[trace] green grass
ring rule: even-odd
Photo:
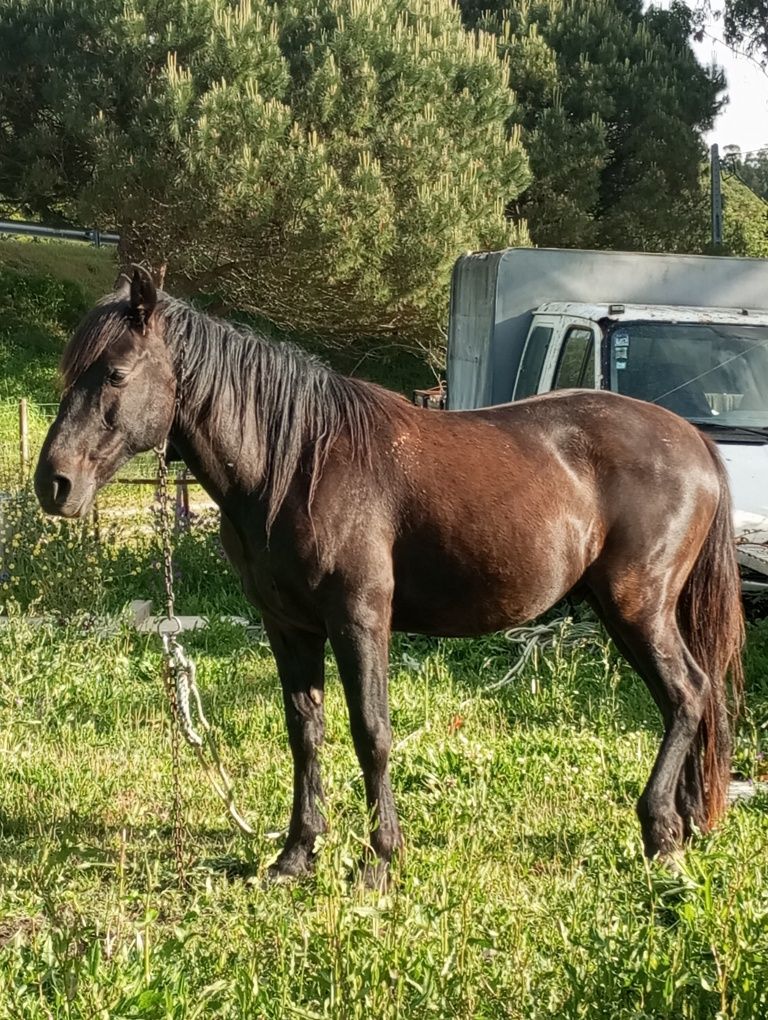
[[[505,674],[511,649],[502,638],[471,642],[397,639],[392,654],[393,782],[408,846],[391,893],[366,893],[347,878],[367,839],[362,790],[334,665],[329,658],[328,735],[323,761],[330,827],[314,879],[287,888],[262,882],[289,812],[291,768],[274,665],[266,645],[222,624],[190,639],[202,686],[256,837],[247,843],[231,833],[188,756],[184,780],[190,889],[178,891],[172,862],[169,756],[156,641],[123,630],[109,639],[71,627],[34,631],[18,620],[0,633],[0,943],[0,1017],[288,1018],[545,1017],[759,1017],[768,1007],[768,895],[765,884],[766,800],[734,807],[720,829],[688,851],[677,877],[643,861],[633,805],[649,770],[659,734],[655,713],[640,684],[605,646],[552,650],[510,687],[485,696],[481,688]],[[752,726],[768,723],[764,666],[768,631],[753,632]],[[243,864],[253,873],[248,882],[236,873]]]
[[[117,275],[116,249],[111,246],[97,248],[83,242],[0,236],[0,267],[27,277],[45,277],[74,285],[90,304],[112,289]]]
[[[0,242],[0,399],[26,397],[40,404],[57,400],[56,368],[60,354],[75,325],[96,299],[111,289],[116,276],[115,252],[111,249],[95,249],[84,244],[36,240],[18,241],[2,238]]]
[[[161,560],[162,556],[156,526],[157,503],[151,503],[152,488],[141,488],[147,505],[101,510],[98,536],[94,521],[70,522],[43,515],[30,489],[4,502],[0,519],[0,547],[5,549],[4,562],[0,559],[0,614],[8,607],[65,621],[83,613],[84,608],[93,614],[118,613],[133,599],[152,599],[156,607],[163,603]],[[252,615],[226,565],[218,533],[218,516],[213,510],[208,510],[179,521],[174,536],[173,561],[179,610],[182,614],[221,614]],[[136,489],[128,493],[136,501]],[[113,495],[121,486],[107,490]]]
[[[0,239],[0,267],[26,277],[45,277],[74,285],[82,293],[85,300],[90,304],[112,289],[117,275],[116,249],[108,246],[98,249],[83,242],[51,240],[37,238],[15,239],[3,235]]]

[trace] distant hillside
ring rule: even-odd
[[[27,275],[48,276],[58,280],[76,284],[82,291],[85,299],[90,303],[112,289],[117,275],[116,251],[114,247],[99,248],[79,242],[37,239],[16,239],[0,235],[0,271],[11,270]]]
[[[116,275],[115,251],[111,248],[98,249],[81,243],[31,239],[19,240],[2,237],[0,241],[0,398],[17,398],[24,396],[41,403],[57,400],[56,370],[60,354],[72,330],[82,315],[98,298],[112,289]]]

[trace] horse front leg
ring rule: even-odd
[[[390,600],[380,593],[373,593],[366,599],[356,599],[356,606],[345,620],[334,627],[329,627],[329,637],[338,665],[346,697],[354,746],[363,775],[371,826],[370,845],[374,856],[365,858],[362,879],[368,886],[380,886],[385,884],[391,859],[395,851],[403,845],[389,774],[389,759],[392,737],[388,701],[387,678],[390,632],[389,628]]]
[[[299,877],[311,873],[314,863],[316,838],[327,829],[322,807],[324,797],[320,773],[319,754],[324,737],[324,656],[325,636],[282,626],[263,613],[264,624],[277,665],[282,687],[287,728],[294,766],[293,804],[286,845],[270,870],[271,877]]]

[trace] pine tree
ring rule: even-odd
[[[117,5],[109,0],[97,11],[86,11],[82,3],[70,0],[48,5],[41,0],[22,0],[3,5],[0,15],[0,214],[19,213],[31,217],[38,217],[54,226],[75,216],[75,198],[91,170],[85,140],[83,106],[96,110],[104,81],[97,56],[87,40],[98,38],[105,47],[110,47],[109,24]]]
[[[688,42],[693,26],[690,13],[678,5],[668,12],[645,8],[639,0],[521,0],[511,4],[498,0],[460,0],[466,22],[496,33],[500,51],[509,56],[510,84],[516,98],[516,114],[531,161],[534,182],[519,204],[520,214],[527,217],[534,241],[545,245],[697,251],[706,244],[707,219],[703,209],[699,171],[703,153],[701,136],[714,120],[723,83],[720,76],[699,66]]]
[[[4,45],[10,47],[9,21],[40,22],[44,49],[39,93],[27,104],[28,130],[20,112],[7,133],[28,147],[38,145],[51,110],[59,120],[44,163],[51,168],[62,145],[77,145],[79,163],[60,185],[56,198],[63,213],[120,229],[125,257],[149,262],[161,275],[167,269],[175,287],[212,293],[228,306],[260,314],[282,325],[337,334],[406,332],[424,339],[437,337],[446,312],[450,267],[462,250],[503,246],[527,239],[525,228],[504,214],[531,179],[518,133],[508,129],[514,103],[493,37],[465,31],[456,8],[438,0],[294,0],[272,6],[265,0],[176,0],[160,5],[148,0],[107,1],[97,7],[83,0],[65,0],[69,16],[53,16],[46,0],[13,0]],[[10,174],[1,187],[6,197],[30,210],[43,211],[38,193]],[[74,67],[60,94],[43,99],[65,59]],[[59,108],[64,97],[76,114],[76,124],[68,122]]]

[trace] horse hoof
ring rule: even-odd
[[[314,857],[303,847],[296,847],[283,851],[275,862],[267,869],[267,884],[282,884],[311,876],[314,872]]]
[[[685,853],[683,849],[678,847],[664,854],[659,854],[656,859],[665,872],[672,876],[679,877],[685,873]]]
[[[650,818],[645,818],[641,816],[645,856],[650,859],[667,857],[682,847],[685,841],[685,829],[683,819],[675,812],[670,812]]]

